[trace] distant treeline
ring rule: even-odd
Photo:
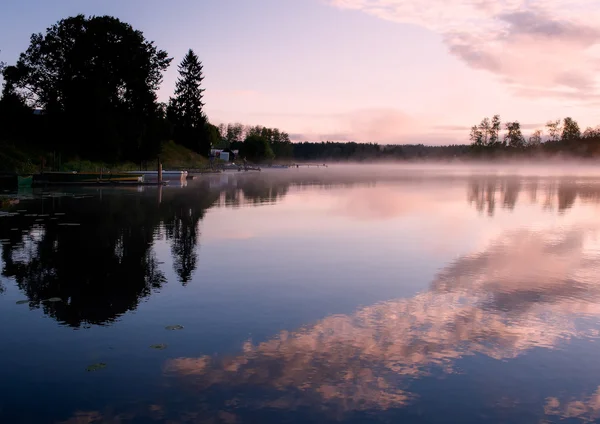
[[[480,124],[472,126],[470,133],[470,144],[438,146],[426,146],[422,144],[402,145],[380,145],[375,143],[307,142],[294,144],[294,158],[298,160],[356,160],[393,159],[410,160],[426,159],[441,160],[458,158],[462,159],[517,158],[550,157],[558,155],[587,158],[600,156],[600,126],[593,128],[589,127],[582,132],[577,122],[571,117],[547,122],[544,129],[535,129],[527,138],[523,133],[520,123],[516,121],[502,123],[499,115],[495,115],[490,119],[485,117]]]
[[[326,142],[308,142],[296,143],[293,145],[294,157],[297,160],[304,160],[329,161],[333,160],[346,161],[356,161],[382,159],[401,159],[405,160],[420,159],[439,159],[450,158],[467,155],[471,150],[470,146],[466,145],[432,146],[426,146],[422,144],[408,145],[382,145],[375,143],[337,142],[328,141]]]
[[[597,157],[600,153],[600,127],[593,128],[589,127],[582,132],[577,121],[570,117],[546,122],[544,129],[536,129],[527,138],[523,133],[519,121],[505,122],[503,126],[499,115],[494,115],[491,119],[485,118],[478,124],[471,128],[470,137],[472,153],[480,155],[492,155],[506,153],[513,155],[541,154],[552,155],[560,154],[579,157]]]

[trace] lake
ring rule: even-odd
[[[2,194],[0,217],[0,423],[100,423],[523,423],[590,422],[600,420],[600,169],[572,167],[342,166],[203,175],[182,185],[37,189]]]

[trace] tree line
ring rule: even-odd
[[[499,115],[495,115],[490,119],[486,117],[477,125],[472,126],[470,132],[471,147],[477,152],[505,152],[518,153],[525,152],[567,153],[575,156],[592,157],[600,153],[600,126],[595,128],[589,127],[582,132],[577,121],[570,117],[549,121],[545,124],[544,129],[535,129],[528,137],[524,135],[519,121],[513,121],[505,122],[503,126]]]
[[[58,21],[43,33],[33,34],[27,48],[11,66],[0,62],[4,82],[0,99],[0,142],[21,146],[32,146],[43,151],[112,163],[131,161],[136,163],[153,160],[160,155],[163,142],[172,140],[208,158],[212,148],[238,150],[240,155],[251,161],[304,160],[437,159],[542,152],[552,154],[565,152],[579,156],[594,156],[600,153],[600,127],[581,131],[577,122],[570,117],[546,123],[545,132],[540,129],[525,137],[518,121],[502,122],[497,114],[470,128],[470,145],[426,146],[422,144],[385,146],[374,143],[338,142],[292,143],[288,134],[278,129],[259,126],[247,126],[237,123],[214,126],[204,112],[203,64],[191,48],[178,66],[178,77],[173,94],[166,103],[159,102],[157,94],[173,58],[144,37],[143,33],[115,17],[78,15]]]
[[[167,103],[159,102],[157,94],[173,58],[144,37],[143,33],[115,17],[78,15],[60,20],[42,33],[32,34],[28,47],[13,65],[0,64],[4,82],[0,99],[0,142],[23,146],[33,146],[47,152],[59,152],[65,155],[113,163],[125,161],[141,162],[155,159],[160,154],[162,143],[170,139],[206,157],[214,147],[235,147],[252,160],[288,158],[293,154],[288,134],[275,129],[260,127],[241,127],[237,124],[218,127],[210,123],[204,111],[203,64],[191,48],[177,67],[179,73],[174,92]]]
[[[230,123],[218,125],[220,140],[216,147],[227,150],[239,150],[239,156],[252,161],[258,161],[278,159],[283,160],[289,160],[293,158],[294,149],[288,133],[282,131],[277,128],[270,128],[258,125],[252,126],[239,123]]]

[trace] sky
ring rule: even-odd
[[[436,144],[469,143],[469,128],[485,117],[500,114],[503,121],[519,120],[526,133],[543,126],[546,121],[571,116],[583,127],[600,125],[600,0],[180,0],[176,2],[149,0],[18,0],[4,5],[0,17],[0,60],[12,64],[28,46],[30,34],[41,32],[62,18],[78,14],[116,16],[141,31],[174,58],[159,92],[160,101],[168,101],[177,79],[177,65],[190,47],[198,54],[204,65],[205,111],[213,124],[235,122],[279,128],[289,133],[293,140],[326,140],[376,142],[383,144],[412,143]]]

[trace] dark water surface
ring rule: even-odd
[[[589,176],[518,175],[402,169],[332,167],[325,169],[285,170],[205,176],[181,186],[130,188],[79,188],[3,193],[0,215],[0,423],[274,423],[335,422],[372,423],[518,423],[593,422],[600,418],[600,178]]]

